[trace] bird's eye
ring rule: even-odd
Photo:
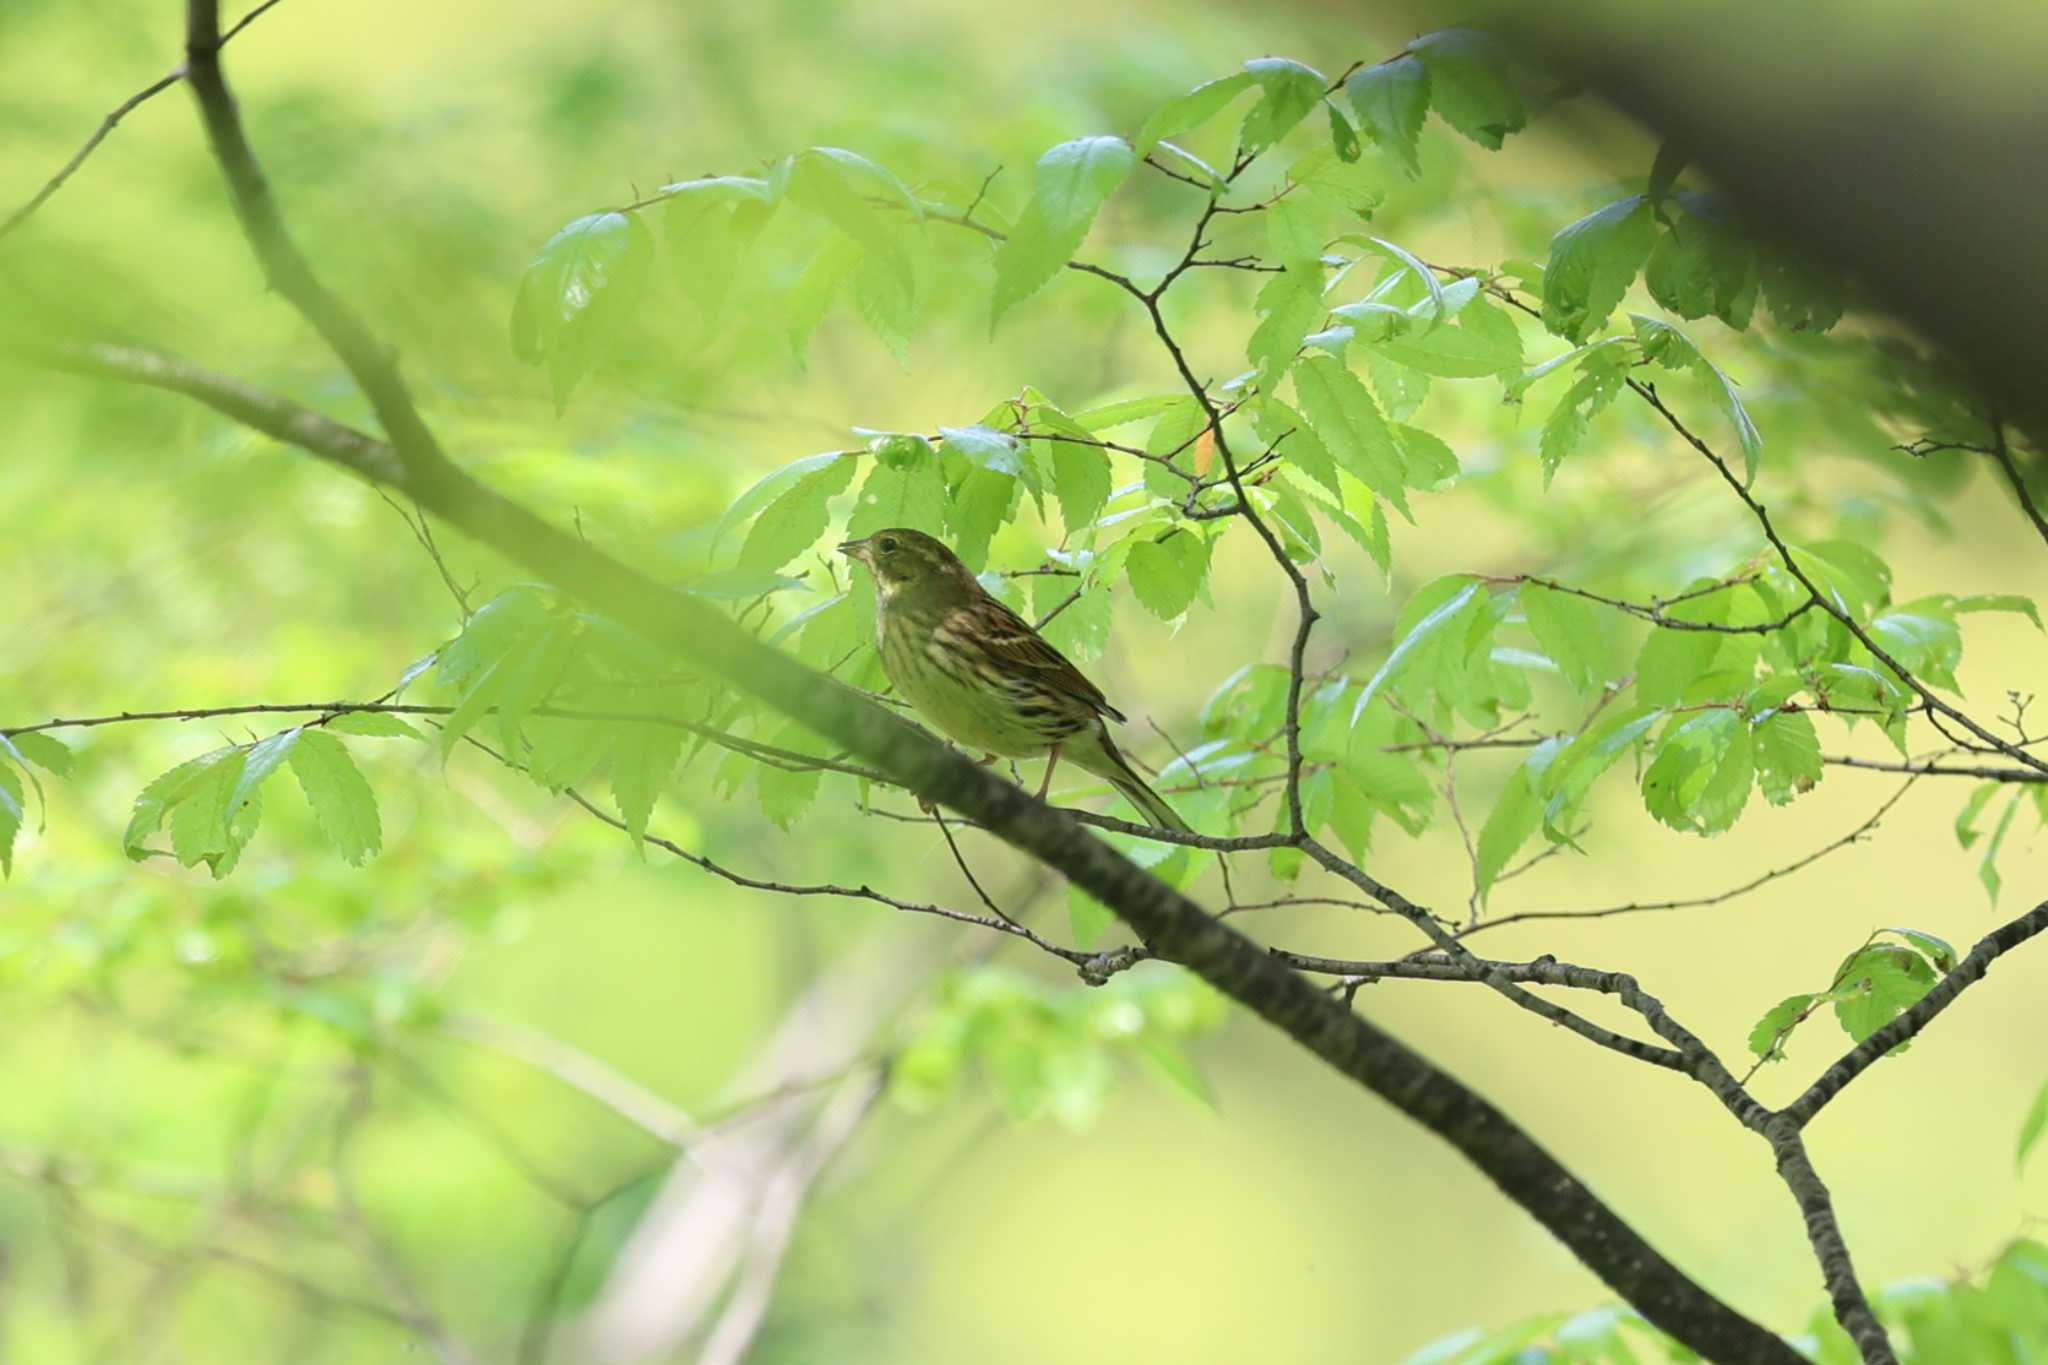
[[[893,553],[897,548],[898,543],[894,537],[881,537],[877,543],[879,549],[884,553]]]

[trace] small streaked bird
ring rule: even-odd
[[[1186,822],[1130,768],[1109,736],[1105,721],[1126,719],[1080,671],[1010,609],[987,593],[953,552],[933,537],[910,529],[887,529],[837,547],[869,568],[878,589],[877,644],[885,674],[897,690],[932,725],[964,747],[992,756],[1048,760],[1038,796],[1044,799],[1054,768],[1062,758],[1109,782],[1156,826],[1192,833]]]

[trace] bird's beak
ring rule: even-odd
[[[850,558],[865,562],[867,557],[868,541],[864,539],[843,542],[837,546],[838,552]]]

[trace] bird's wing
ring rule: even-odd
[[[978,645],[999,663],[1038,678],[1044,684],[1079,699],[1098,712],[1120,722],[1126,719],[1076,666],[1042,638],[1033,627],[993,597],[984,593],[955,609],[940,622],[939,632],[960,638],[965,645]]]

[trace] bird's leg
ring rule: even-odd
[[[1041,802],[1045,801],[1049,790],[1050,782],[1060,754],[1060,745],[1056,744],[1049,749],[1047,756],[1047,764],[1037,796]]]

